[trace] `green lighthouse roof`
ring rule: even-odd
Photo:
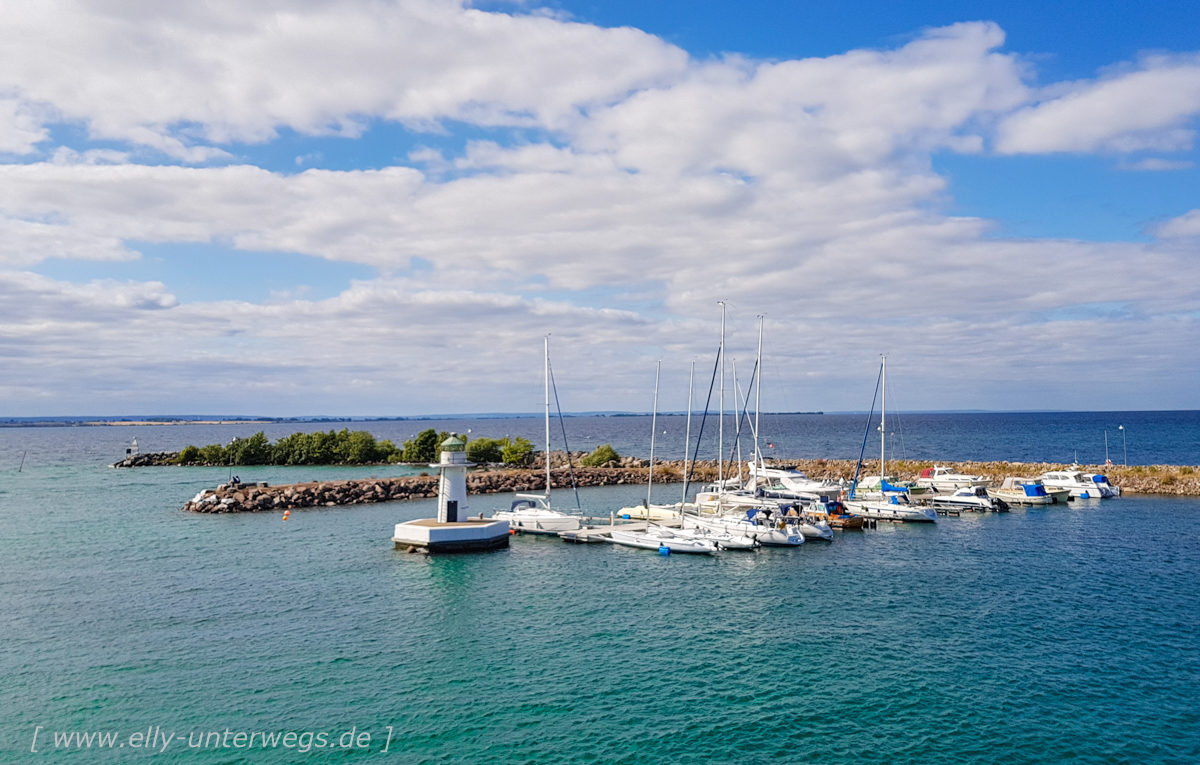
[[[452,434],[440,444],[442,451],[465,451],[466,441],[456,435]]]

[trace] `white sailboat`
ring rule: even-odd
[[[882,390],[880,430],[881,440],[879,484],[884,493],[881,499],[863,499],[856,497],[858,482],[851,486],[850,496],[843,504],[852,512],[869,519],[882,520],[937,523],[937,514],[934,509],[913,504],[910,499],[908,492],[888,481],[886,470],[886,354],[882,358],[880,377]]]
[[[495,512],[493,518],[508,521],[511,529],[529,533],[556,534],[561,531],[572,531],[581,529],[582,521],[581,516],[553,509],[550,503],[551,473],[550,458],[550,393],[549,334],[545,338],[545,459],[545,494],[517,493],[509,509]]]

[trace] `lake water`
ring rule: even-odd
[[[286,524],[280,514],[188,515],[178,509],[191,495],[228,477],[225,468],[108,469],[134,433],[145,451],[227,440],[261,426],[0,429],[0,683],[0,762],[456,762],[1185,763],[1200,761],[1200,543],[1200,499],[1137,496],[837,534],[833,543],[697,558],[520,536],[507,551],[437,558],[397,552],[389,541],[395,522],[434,514],[433,501],[294,511]],[[1109,422],[1110,455],[1117,424],[1128,428],[1130,463],[1197,463],[1194,414],[1124,413],[1117,415],[931,415],[902,417],[909,457],[1052,459],[1078,447],[1081,461],[1096,461],[1094,434]],[[783,418],[763,434],[790,456],[857,456],[865,418],[824,415]],[[648,451],[649,418],[567,418],[568,433],[582,450],[607,441],[630,455]],[[274,482],[378,474],[400,468],[264,468],[253,477]],[[644,486],[581,490],[584,506],[597,513],[642,499]],[[540,419],[483,421],[474,433],[542,438]],[[377,437],[408,438],[424,427],[464,427],[393,421]],[[66,734],[114,734],[112,747],[67,745]],[[504,495],[470,498],[473,513],[507,505]],[[679,486],[663,486],[654,499],[674,500]]]

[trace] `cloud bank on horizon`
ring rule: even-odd
[[[481,8],[450,0],[310,0],[181,4],[23,0],[10,9],[0,38],[0,414],[11,416],[87,413],[409,414],[539,410],[542,335],[551,332],[556,378],[567,410],[648,410],[656,359],[664,360],[662,409],[683,409],[690,361],[706,377],[719,339],[719,299],[729,306],[729,352],[744,391],[754,359],[757,315],[765,315],[763,405],[773,410],[866,409],[880,353],[888,353],[899,408],[1087,409],[1195,408],[1200,340],[1200,207],[1196,139],[1200,115],[1200,52],[1157,50],[1069,81],[1040,82],[1037,55],[1009,51],[999,23],[973,20],[911,31],[908,38],[819,57],[696,56],[661,37],[630,27],[604,27],[525,3]],[[1071,235],[1013,234],[1045,204],[1080,223]],[[1075,171],[1126,192],[1098,203],[1057,180]],[[1105,219],[1135,198],[1141,224],[1116,236]],[[959,196],[982,200],[965,213]]]

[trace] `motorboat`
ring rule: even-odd
[[[754,539],[762,546],[783,547],[799,546],[805,542],[805,537],[799,530],[782,522],[769,522],[766,513],[761,514],[756,510],[751,510],[739,515],[721,514],[686,513],[682,515],[683,528],[698,529],[706,529]]]
[[[848,510],[867,519],[910,522],[937,523],[937,513],[932,507],[913,504],[907,494],[894,494],[882,500],[847,499],[843,503]]]
[[[1055,504],[1059,501],[1058,497],[1049,492],[1041,479],[1033,478],[1013,477],[1005,477],[1000,487],[989,490],[989,494],[1010,504],[1031,505],[1046,505]]]
[[[551,508],[546,497],[542,495],[517,494],[508,511],[498,511],[492,514],[494,519],[508,521],[511,528],[519,532],[549,534],[556,534],[561,531],[572,531],[581,529],[581,517]]]
[[[1120,496],[1120,489],[1111,485],[1105,475],[1088,473],[1081,470],[1077,464],[1066,470],[1044,472],[1041,477],[1044,484],[1048,487],[1064,488],[1068,489],[1072,498],[1107,498]]]
[[[622,530],[615,527],[608,535],[614,543],[631,547],[664,551],[671,553],[706,554],[714,554],[718,551],[717,543],[711,539],[691,535],[681,534],[674,530],[658,526],[651,526],[644,530]]]
[[[963,474],[955,468],[939,465],[923,470],[915,482],[917,486],[925,486],[936,492],[953,492],[960,488],[971,487],[986,487],[991,485],[992,481],[984,476]]]
[[[770,468],[750,460],[748,463],[749,475],[745,488],[761,495],[786,499],[823,499],[827,501],[837,498],[846,486],[840,481],[811,479],[807,475],[795,468]]]
[[[967,486],[958,489],[949,494],[938,494],[929,501],[937,508],[966,510],[976,512],[1002,512],[1007,511],[1008,507],[1004,500],[989,495],[989,490],[983,486]]]
[[[822,518],[808,512],[805,506],[785,505],[780,508],[780,519],[785,525],[792,527],[799,531],[806,540],[817,539],[831,542],[833,538],[833,531],[831,525]]]

